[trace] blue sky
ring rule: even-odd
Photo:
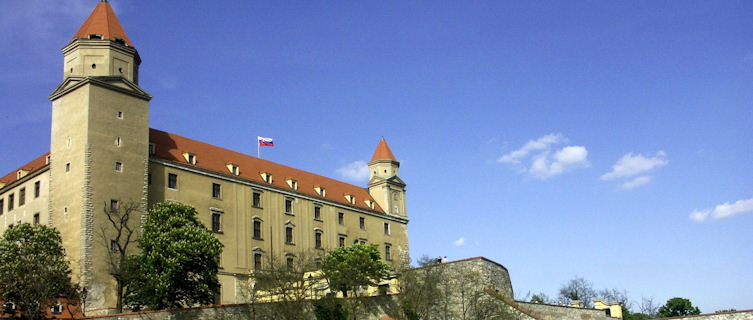
[[[703,311],[753,308],[753,129],[753,18],[752,1],[537,2],[316,1],[111,1],[115,11],[142,58],[140,86],[152,94],[150,126],[254,155],[256,135],[274,137],[276,147],[262,149],[263,158],[365,186],[363,163],[368,161],[381,135],[401,162],[401,177],[408,185],[409,236],[413,257],[447,255],[451,260],[482,255],[508,267],[517,295],[540,292],[555,296],[560,285],[578,275],[591,281],[596,288],[624,288],[634,301],[653,296],[659,303],[677,295],[688,298]],[[0,171],[6,173],[49,150],[50,106],[47,96],[62,79],[62,49],[98,1],[70,1],[0,1]]]

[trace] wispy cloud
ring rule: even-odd
[[[720,219],[732,217],[744,213],[753,211],[753,198],[749,199],[739,200],[731,204],[727,202],[716,206],[715,209],[695,210],[689,215],[689,219],[699,223],[705,221],[709,216],[713,219]]]
[[[636,175],[653,170],[653,169],[664,166],[668,163],[665,152],[659,150],[656,155],[651,157],[647,157],[641,154],[636,155],[634,156],[632,152],[625,155],[612,166],[612,171],[606,173],[601,176],[601,180],[611,180],[619,178],[628,177]]]
[[[650,182],[653,178],[652,176],[639,176],[639,177],[624,183],[619,187],[622,189],[632,189],[637,187],[642,186]]]
[[[369,174],[368,167],[365,161],[358,160],[350,163],[342,167],[337,169],[336,172],[342,177],[347,180],[357,182],[361,182],[366,180],[369,178]]]
[[[563,173],[570,170],[579,168],[588,167],[590,164],[587,158],[588,152],[585,146],[566,146],[557,150],[553,146],[567,142],[567,139],[561,134],[550,133],[535,140],[529,140],[522,148],[509,152],[496,160],[500,163],[508,163],[518,165],[525,161],[531,161],[530,166],[525,171],[537,178],[542,179],[546,179]]]
[[[456,246],[464,246],[466,243],[467,239],[465,237],[461,237],[459,238],[453,242],[453,245]]]

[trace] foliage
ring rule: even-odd
[[[665,305],[661,306],[658,310],[658,316],[663,317],[668,317],[700,314],[699,308],[693,306],[690,300],[684,298],[677,297],[667,300]]]
[[[317,295],[316,286],[321,278],[314,272],[317,268],[316,262],[318,258],[314,255],[303,252],[293,256],[287,256],[285,261],[271,257],[266,262],[263,269],[254,273],[253,278],[254,284],[269,300],[275,302],[268,305],[266,311],[271,318],[287,320],[304,319],[310,318],[312,311],[308,301]],[[293,258],[289,263],[286,259]]]
[[[53,305],[58,297],[65,297],[72,301],[78,299],[78,292],[77,287],[71,283],[71,270],[68,262],[65,257],[60,234],[56,229],[41,225],[32,225],[26,223],[7,229],[0,240],[0,296],[0,300],[14,303],[21,311],[22,316],[28,319],[44,319],[44,308]]]
[[[530,302],[537,303],[539,303],[550,304],[554,302],[552,298],[551,298],[547,295],[545,293],[541,292],[542,293],[535,294],[531,297]]]
[[[419,259],[419,265],[424,265],[424,267],[414,269],[404,268],[398,273],[399,281],[399,290],[402,294],[398,296],[398,301],[405,318],[409,320],[429,319],[438,309],[440,303],[440,299],[443,294],[439,285],[447,280],[443,272],[445,268],[438,268],[432,267],[433,263],[423,263]]]
[[[345,297],[350,292],[357,296],[359,293],[357,289],[362,286],[377,285],[380,280],[386,278],[389,274],[389,266],[381,261],[379,249],[376,244],[355,244],[349,247],[340,247],[328,253],[325,257],[322,264],[322,270],[329,282],[330,288],[342,292]]]
[[[198,220],[196,211],[193,207],[179,203],[165,202],[156,205],[148,212],[141,237],[137,243],[142,252],[128,260],[135,271],[135,276],[130,280],[126,289],[125,303],[135,309],[147,308],[152,309],[176,308],[200,304],[211,304],[219,290],[217,274],[219,259],[223,247],[219,240]]]
[[[339,299],[331,295],[325,297],[314,302],[314,310],[315,316],[317,320],[345,320],[349,317],[347,311],[344,306],[343,302]]]
[[[103,211],[109,223],[102,226],[100,233],[100,238],[105,249],[108,254],[109,270],[116,282],[116,312],[122,312],[123,308],[123,297],[125,286],[132,276],[133,270],[128,265],[129,249],[130,245],[137,241],[139,228],[140,208],[139,204],[132,201],[113,208],[112,206],[105,203]]]
[[[596,297],[596,293],[591,282],[581,277],[576,277],[568,282],[568,283],[562,286],[559,292],[559,297],[567,303],[574,300],[579,300],[582,306],[587,307],[591,307],[593,303],[593,299]]]

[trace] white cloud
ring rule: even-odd
[[[541,137],[536,140],[530,140],[521,148],[504,155],[498,159],[498,162],[514,163],[515,164],[520,163],[521,158],[524,158],[534,151],[549,150],[551,145],[560,143],[566,140],[561,134],[552,134],[554,133]]]
[[[619,187],[622,189],[631,189],[644,185],[648,183],[652,180],[652,176],[641,176],[629,181],[624,183]]]
[[[460,237],[460,238],[454,241],[453,244],[455,246],[462,246],[466,244],[467,239],[464,237]]]
[[[527,172],[533,176],[540,179],[546,179],[576,168],[588,167],[590,164],[587,158],[588,153],[586,147],[582,146],[566,146],[558,150],[553,149],[555,145],[564,143],[568,140],[561,134],[550,133],[535,140],[529,140],[524,146],[517,150],[508,153],[497,159],[497,162],[502,163],[520,164],[524,162],[530,161],[530,167],[523,165],[521,172]]]
[[[369,174],[368,167],[365,161],[358,160],[348,164],[336,170],[337,173],[347,180],[359,182],[360,181],[364,181],[369,178]]]
[[[606,173],[601,176],[601,180],[609,180],[637,175],[654,169],[660,167],[664,166],[669,162],[666,159],[666,154],[662,151],[658,151],[655,157],[645,157],[644,155],[640,154],[633,156],[633,153],[629,153],[625,155],[612,166],[612,171]]]
[[[749,199],[739,200],[731,204],[727,202],[716,206],[713,210],[709,209],[700,211],[695,209],[689,216],[690,219],[697,222],[703,222],[706,218],[710,216],[714,219],[720,219],[732,217],[739,214],[753,211],[753,198]]]

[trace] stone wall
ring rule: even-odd
[[[659,318],[661,319],[684,320],[753,320],[753,310],[743,310],[741,311],[725,312],[710,314],[705,314],[689,316],[684,316],[665,318]]]
[[[528,310],[542,320],[576,319],[589,320],[615,320],[616,318],[608,317],[605,310],[599,310],[588,308],[573,307],[525,302],[517,301],[517,304],[523,309]]]

